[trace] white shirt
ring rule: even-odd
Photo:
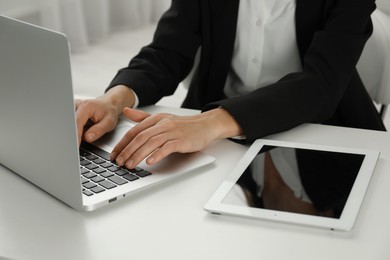
[[[225,87],[225,93],[227,97],[231,97],[247,93],[259,88],[275,82],[287,74],[293,72],[297,72],[302,70],[296,39],[295,28],[295,0],[241,0],[239,6],[236,38],[231,68]]]
[[[275,82],[288,73],[300,71],[301,67],[295,32],[295,9],[296,5],[295,0],[241,0],[239,6],[236,39],[230,73],[229,73],[224,90],[227,97],[232,97],[250,92],[257,88],[265,86]],[[139,102],[138,97],[135,92],[135,100],[134,108],[138,107]]]

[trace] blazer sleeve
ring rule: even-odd
[[[140,101],[140,106],[153,104],[165,96],[173,94],[179,84],[186,76],[190,71],[193,65],[196,52],[200,45],[199,1],[173,0],[170,8],[164,13],[157,26],[152,43],[142,48],[138,54],[132,59],[127,67],[120,70],[109,85],[106,91],[111,88],[117,85],[126,85],[136,92]]]
[[[356,65],[366,42],[371,35],[373,30],[370,14],[375,10],[375,0],[331,0],[322,2],[327,3],[321,14],[316,13],[323,16],[320,28],[313,33],[302,33],[296,37],[310,37],[308,46],[304,51],[302,55],[303,70],[298,73],[288,74],[275,83],[245,95],[209,104],[203,109],[206,110],[221,106],[230,112],[240,125],[249,142],[267,135],[287,130],[303,123],[319,123],[331,117],[335,112],[352,78],[356,73]],[[301,26],[306,26],[302,21],[311,22],[305,18],[305,13],[309,15],[312,11],[308,5],[301,13],[297,14],[297,29],[302,31]],[[309,4],[310,1],[300,1]],[[311,1],[313,5],[316,1]]]

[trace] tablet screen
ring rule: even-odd
[[[363,161],[365,155],[327,151],[323,151],[286,147],[264,146],[245,170],[223,201],[223,203],[259,208],[336,218],[340,217]]]

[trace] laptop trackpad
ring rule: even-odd
[[[112,131],[106,134],[94,143],[98,146],[109,152],[113,151],[112,150],[127,132],[129,130],[134,126],[135,126],[135,123],[127,121],[121,120],[120,120],[116,128]]]

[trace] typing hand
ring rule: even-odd
[[[146,163],[153,165],[174,152],[185,153],[200,151],[216,139],[220,139],[237,135],[241,133],[240,128],[231,116],[224,109],[215,109],[198,115],[190,116],[180,116],[169,114],[159,114],[151,115],[142,111],[125,108],[122,113],[131,120],[139,123],[127,132],[113,150],[111,155],[111,159],[116,161],[117,165],[133,168],[146,158]]]
[[[126,106],[133,106],[135,101],[134,92],[124,85],[119,85],[110,89],[102,96],[96,99],[80,100],[75,100],[78,137],[79,146],[83,138],[88,142],[93,142],[112,130],[116,127],[118,120],[118,116]]]
[[[78,135],[78,142],[80,145],[82,138],[88,142],[92,142],[98,139],[106,133],[112,130],[116,127],[118,120],[118,115],[117,108],[109,103],[99,99],[90,99],[86,100],[75,100],[76,110],[76,115]]]

